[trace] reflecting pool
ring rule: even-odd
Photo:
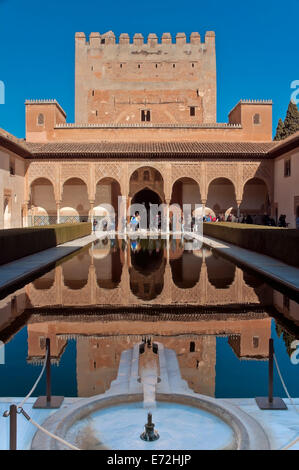
[[[253,397],[267,394],[268,347],[269,338],[273,336],[276,355],[291,395],[299,397],[299,364],[291,362],[292,342],[299,337],[299,304],[295,294],[269,284],[263,278],[241,268],[229,260],[220,256],[207,247],[191,247],[190,241],[182,239],[131,239],[123,240],[104,238],[61,261],[50,271],[0,300],[0,340],[5,343],[5,364],[0,366],[0,396],[24,396],[39,373],[45,354],[45,338],[51,338],[51,360],[54,365],[52,375],[52,392],[57,395],[86,397],[105,392],[116,378],[121,354],[144,338],[159,342],[176,352],[182,377],[195,392],[217,397]],[[276,395],[285,396],[275,371],[274,384]],[[35,394],[45,394],[44,377]]]

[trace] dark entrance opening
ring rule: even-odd
[[[150,220],[150,208],[151,204],[155,204],[159,205],[162,203],[161,199],[156,192],[153,191],[147,188],[144,189],[136,193],[134,197],[132,199],[132,205],[135,204],[141,204],[146,208],[147,214],[147,228],[149,228]]]

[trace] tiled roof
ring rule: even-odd
[[[33,155],[42,157],[63,155],[66,156],[111,156],[124,157],[141,155],[161,156],[159,155],[176,156],[212,156],[223,155],[233,157],[249,156],[258,158],[263,156],[265,159],[268,153],[276,144],[272,142],[265,143],[245,142],[146,142],[142,143],[128,142],[91,142],[81,143],[52,142],[50,143],[27,143],[27,147]]]
[[[13,152],[25,158],[31,156],[30,151],[27,146],[24,140],[23,139],[19,139],[6,131],[0,128],[0,145]]]

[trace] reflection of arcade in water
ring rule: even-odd
[[[216,256],[206,248],[192,252],[188,250],[181,240],[141,240],[126,242],[106,239],[99,241],[87,250],[83,250],[37,280],[0,302],[1,320],[1,339],[7,342],[27,323],[28,337],[28,363],[39,364],[43,358],[45,337],[51,337],[52,362],[59,363],[69,340],[76,339],[76,361],[78,396],[88,396],[106,391],[117,374],[121,353],[131,348],[145,336],[160,342],[176,352],[182,376],[194,391],[212,396],[215,394],[216,352],[216,336],[226,336],[235,355],[242,360],[265,360],[268,355],[268,341],[271,335],[271,318],[268,314],[275,307],[299,326],[298,305],[290,299],[287,312],[283,295],[224,259]]]
[[[76,256],[72,257],[28,286],[27,290],[31,305],[40,307],[54,304],[66,306],[105,305],[142,305],[144,302],[157,305],[181,304],[212,305],[238,303],[268,303],[268,291],[263,282],[241,270],[232,263],[214,254],[208,249],[187,250],[183,240],[153,240],[145,239],[128,241],[103,239],[94,244],[89,250],[83,250]]]

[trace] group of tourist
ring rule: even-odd
[[[179,230],[183,232],[187,230],[198,231],[200,222],[229,222],[259,225],[270,226],[287,227],[286,216],[285,214],[281,214],[277,222],[266,213],[262,215],[240,214],[238,217],[231,212],[228,215],[224,214],[215,215],[214,213],[205,214],[203,218],[199,217],[195,217],[195,215],[185,217],[182,212],[180,219],[177,223],[177,228],[173,227],[174,221],[173,214],[170,214],[169,223],[169,231],[177,231]],[[137,210],[130,218],[129,225],[129,231],[139,231],[141,218]],[[105,219],[102,224],[101,230],[108,231],[114,230],[114,225]],[[162,216],[160,211],[156,216],[155,227],[156,230],[160,231],[162,226]],[[97,220],[93,219],[93,230],[96,231],[98,224]],[[299,229],[299,214],[296,219],[296,228]],[[124,228],[127,226],[126,221],[124,221]]]

